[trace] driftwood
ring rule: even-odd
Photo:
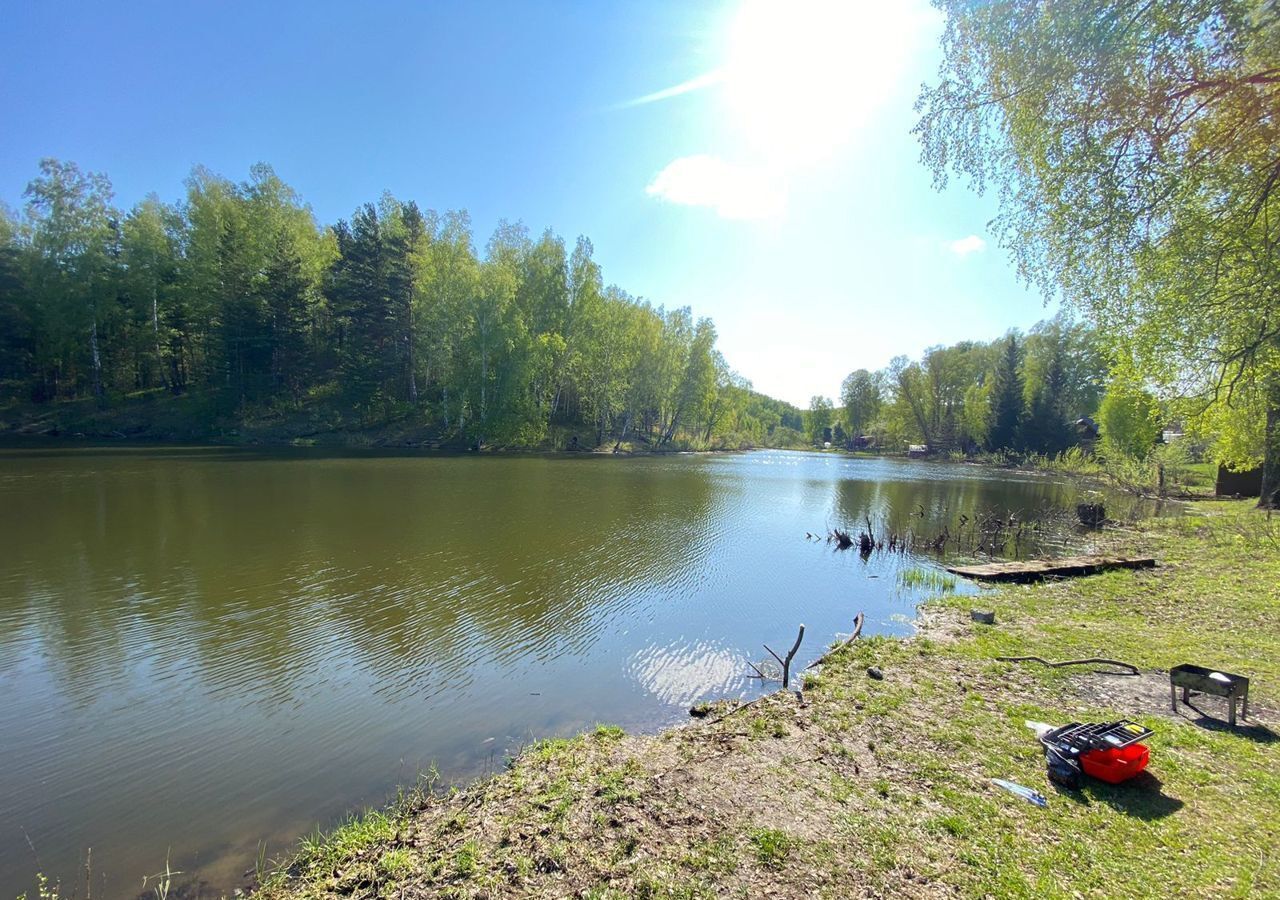
[[[1130,663],[1106,658],[1087,658],[1052,662],[1038,656],[1028,656],[1006,657],[995,657],[996,661],[1009,662],[1036,662],[1052,668],[1079,665],[1107,665],[1130,670],[1130,674],[1136,675],[1140,674],[1138,668]]]
[[[714,719],[705,720],[704,725],[714,725],[762,701],[781,693],[785,693],[785,689],[779,689],[755,698],[748,702],[739,704],[718,717]],[[794,691],[800,706],[804,708],[807,704],[801,691]]]
[[[750,701],[738,705],[722,715],[714,719],[708,720],[705,724],[710,725],[718,723],[741,711],[750,707],[759,702],[767,697],[772,696],[772,693],[768,694],[764,694]]]
[[[802,642],[805,630],[804,624],[800,624],[798,634],[795,643],[785,658],[781,657],[766,644],[764,647],[783,668],[782,686],[785,690],[789,685],[790,665]]]
[[[816,660],[808,665],[806,669],[813,668],[821,665],[832,655],[850,645],[854,640],[858,638],[862,629],[864,622],[864,612],[859,612],[854,620],[854,628],[849,637],[837,645],[831,648]]]

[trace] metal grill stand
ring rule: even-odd
[[[1239,699],[1242,704],[1242,717],[1248,719],[1248,697],[1249,679],[1243,676],[1222,672],[1185,663],[1170,670],[1171,699],[1172,709],[1177,712],[1178,688],[1182,691],[1182,702],[1187,705],[1192,691],[1227,698],[1229,706],[1229,724],[1234,727],[1237,722],[1236,704]]]

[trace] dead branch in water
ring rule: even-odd
[[[831,655],[845,648],[858,638],[862,629],[864,622],[864,612],[859,612],[854,620],[854,627],[853,631],[848,638],[830,649],[816,660],[808,665],[805,670],[822,665]]]
[[[764,647],[779,663],[783,669],[782,685],[785,690],[789,685],[790,665],[802,641],[805,630],[804,624],[800,624],[798,634],[795,643],[784,659],[777,654],[766,644]]]
[[[1079,665],[1108,665],[1129,670],[1132,675],[1140,674],[1138,668],[1130,663],[1106,658],[1088,658],[1068,660],[1057,662],[1048,661],[1038,656],[1029,656],[1007,657],[995,657],[996,661],[1013,662],[1036,662],[1052,668]]]

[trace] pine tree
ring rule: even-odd
[[[296,400],[300,398],[302,390],[312,376],[308,343],[309,308],[307,295],[309,283],[302,270],[302,263],[296,248],[287,235],[282,233],[278,237],[264,275],[263,291],[267,309],[272,383],[275,388],[285,390]]]
[[[993,375],[987,442],[989,451],[1017,449],[1023,410],[1023,380],[1021,372],[1021,353],[1015,334],[1010,334],[1006,340]]]
[[[1027,415],[1022,427],[1022,447],[1030,451],[1052,455],[1056,455],[1067,449],[1071,442],[1071,434],[1066,417],[1066,393],[1067,383],[1061,343],[1056,343],[1053,348],[1043,379],[1031,401]]]
[[[340,338],[339,366],[348,399],[359,405],[367,404],[386,389],[403,369],[395,349],[396,318],[391,297],[383,224],[374,205],[366,204],[354,215],[350,224],[341,221],[334,228],[340,256],[332,268],[328,294],[338,323]]]

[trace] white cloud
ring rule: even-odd
[[[722,84],[726,78],[723,70],[718,69],[687,80],[679,84],[638,97],[615,106],[614,109],[624,109],[666,100]]]
[[[986,246],[986,242],[980,237],[972,234],[961,239],[947,243],[947,249],[952,253],[959,257],[963,258],[975,253],[979,253],[985,250]]]
[[[648,195],[681,205],[713,208],[721,217],[729,219],[761,219],[774,217],[782,213],[786,204],[787,187],[779,173],[762,167],[732,163],[713,155],[699,154],[675,159],[656,175],[646,189]]]

